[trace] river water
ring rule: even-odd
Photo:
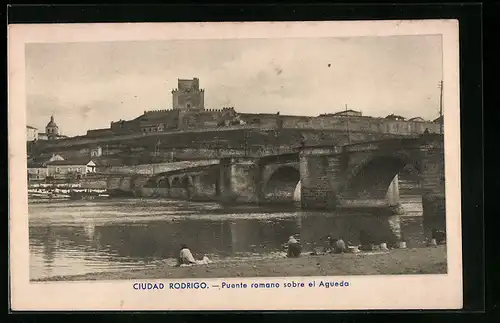
[[[145,268],[163,262],[174,263],[181,244],[187,244],[197,259],[205,255],[212,259],[222,261],[254,257],[264,257],[283,252],[283,245],[293,233],[298,235],[305,250],[324,245],[324,237],[328,234],[348,240],[356,240],[359,221],[376,221],[375,216],[355,214],[348,215],[329,212],[307,212],[291,207],[273,207],[259,208],[247,206],[224,207],[216,203],[198,203],[168,200],[114,199],[113,200],[91,201],[29,202],[30,280],[55,276],[78,275],[87,273]],[[400,217],[401,230],[409,247],[421,246],[424,240],[421,214],[417,212]]]

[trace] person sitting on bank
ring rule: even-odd
[[[345,243],[343,239],[341,238],[340,238],[336,240],[335,244],[334,253],[338,253],[337,254],[346,252],[347,248]]]
[[[432,239],[435,239],[437,244],[445,244],[446,242],[446,234],[445,232],[441,230],[433,229],[432,232]]]
[[[370,251],[374,250],[373,238],[372,237],[367,231],[361,230],[359,236],[360,246],[360,250],[366,251]]]
[[[300,256],[301,251],[301,247],[299,242],[292,236],[290,236],[287,245],[288,245],[288,249],[287,256],[290,258],[295,258]]]
[[[325,253],[329,253],[333,252],[335,248],[335,244],[336,240],[331,236],[333,235],[328,235],[326,238],[326,240]]]
[[[211,263],[211,261],[207,258],[209,257],[204,256],[202,260],[195,260],[190,250],[186,244],[183,244],[180,251],[178,260],[178,264],[179,266],[186,265],[201,265]]]

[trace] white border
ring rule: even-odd
[[[9,141],[10,226],[11,305],[13,310],[237,310],[343,310],[376,309],[458,309],[462,307],[462,287],[460,162],[458,21],[454,20],[415,20],[408,21],[318,22],[191,23],[97,24],[10,25],[8,29]],[[139,292],[134,290],[130,281],[96,282],[69,282],[29,283],[29,262],[25,132],[26,114],[24,48],[25,43],[118,41],[184,39],[272,38],[377,36],[441,34],[443,38],[444,112],[446,175],[446,202],[448,242],[448,275],[379,276],[323,277],[290,277],[286,280],[305,281],[322,279],[331,280],[348,280],[352,284],[349,288],[270,290],[222,290],[210,289],[202,291],[189,290],[179,291]],[[252,283],[254,279],[224,279],[224,281]],[[204,279],[208,283],[220,283],[223,279]],[[278,278],[271,281],[282,281],[286,278]]]

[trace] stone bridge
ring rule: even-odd
[[[412,138],[379,140],[343,146],[324,146],[302,147],[299,151],[278,155],[262,157],[241,157],[221,159],[219,164],[189,168],[155,174],[145,184],[141,190],[142,194],[194,200],[208,200],[229,203],[256,203],[279,202],[300,203],[302,208],[332,210],[346,208],[362,208],[395,209],[399,205],[398,174],[404,169],[415,174],[416,184],[421,187],[423,194],[422,198],[424,213],[440,214],[441,223],[444,215],[444,148],[442,135],[431,134]]]
[[[304,209],[338,210],[343,209],[376,209],[378,213],[382,210],[394,213],[399,205],[398,174],[404,169],[415,174],[415,182],[422,190],[422,199],[424,214],[428,227],[444,229],[445,224],[444,209],[445,200],[444,183],[444,148],[442,135],[431,134],[413,138],[380,140],[343,146],[324,146],[302,147],[298,152],[262,157],[242,157],[221,159],[219,164],[195,167],[160,173],[151,176],[140,190],[141,194],[199,201],[217,201],[225,203],[298,203]]]
[[[393,139],[355,144],[342,147],[306,147],[300,152],[302,195],[302,205],[331,209],[340,206],[357,204],[364,205],[382,204],[393,205],[398,205],[397,186],[397,176],[404,168],[416,174],[416,178],[423,191],[424,196],[432,195],[444,197],[444,152],[443,139],[441,135],[428,135],[416,138],[406,139]]]

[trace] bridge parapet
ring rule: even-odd
[[[303,156],[326,156],[338,154],[342,153],[342,147],[338,146],[305,146],[300,149],[300,155]]]
[[[342,148],[344,152],[357,152],[392,149],[419,150],[426,148],[443,148],[443,136],[438,134],[427,134],[425,135],[413,136],[405,138],[395,138],[371,141],[356,143],[343,146]]]
[[[169,170],[166,171],[153,174],[152,175],[151,177],[156,177],[160,178],[173,176],[186,175],[196,175],[206,173],[214,170],[218,170],[219,168],[219,163],[214,163],[216,164],[209,164],[179,169]]]
[[[219,160],[215,159],[208,160],[186,161],[168,163],[148,164],[143,164],[131,166],[114,166],[109,168],[102,171],[103,173],[112,174],[133,174],[154,175],[154,174],[180,170],[195,167],[201,167],[209,165],[215,165],[219,163]]]

